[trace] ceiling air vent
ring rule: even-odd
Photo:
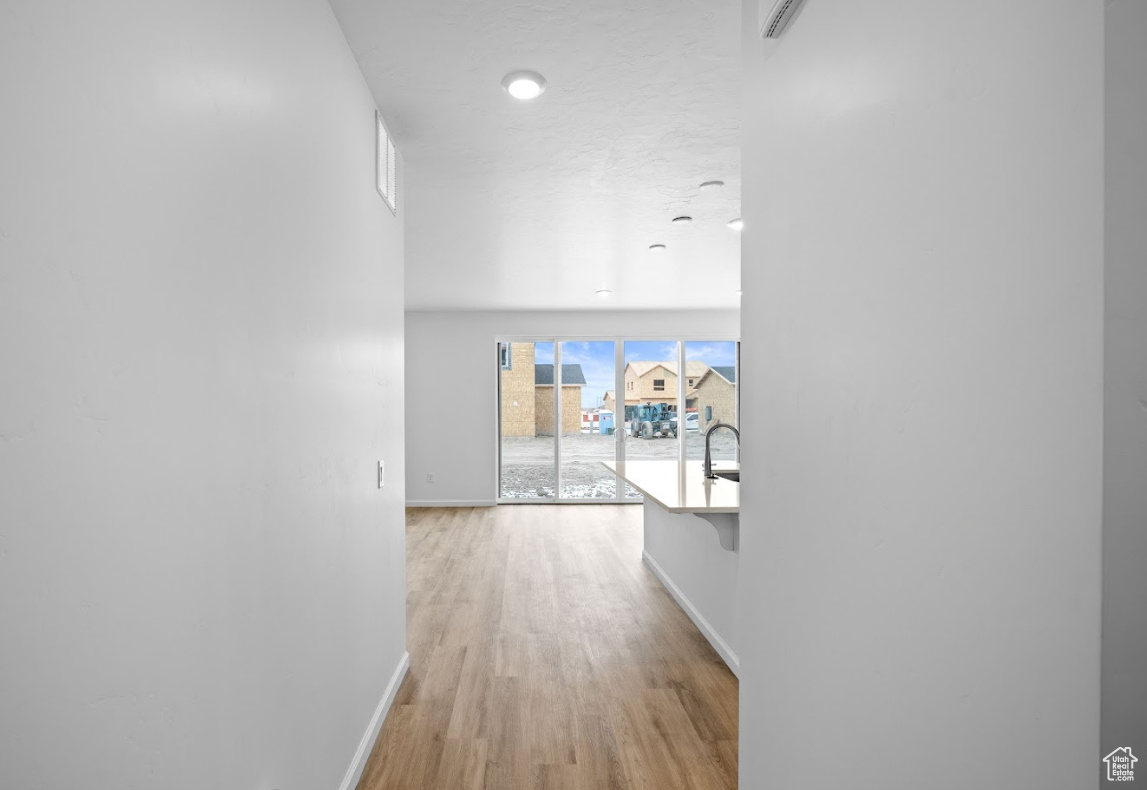
[[[396,214],[397,162],[395,145],[385,126],[380,112],[376,111],[377,142],[376,157],[376,180],[378,191],[392,212]]]
[[[763,39],[777,39],[783,34],[799,12],[804,0],[759,0],[760,20],[760,34]],[[771,5],[771,10],[765,12]]]

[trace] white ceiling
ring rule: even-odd
[[[740,215],[740,0],[386,0],[330,0],[405,161],[406,299],[407,309],[713,308],[738,306],[740,240],[725,222]],[[517,102],[501,89],[502,76],[518,68],[539,71],[549,83],[546,92],[534,102]],[[701,191],[698,184],[711,178],[726,181],[724,189]],[[674,226],[669,220],[684,213],[695,217],[690,226]],[[653,242],[669,245],[660,257],[647,252]],[[602,287],[615,291],[607,301],[594,295]]]

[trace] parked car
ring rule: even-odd
[[[695,412],[686,413],[685,422],[685,431],[699,431],[699,414]]]

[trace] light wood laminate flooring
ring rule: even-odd
[[[411,669],[383,726],[360,783],[359,790],[609,790],[736,789],[738,680],[642,562],[642,508],[634,505],[504,505],[491,509],[410,509],[407,514],[408,643]]]

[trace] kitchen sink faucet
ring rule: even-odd
[[[730,429],[735,434],[738,447],[740,442],[740,437],[738,429],[730,424],[719,422],[706,429],[705,437],[704,476],[708,479],[715,479],[718,477],[712,471],[711,446],[711,436],[715,430],[722,427]]]

